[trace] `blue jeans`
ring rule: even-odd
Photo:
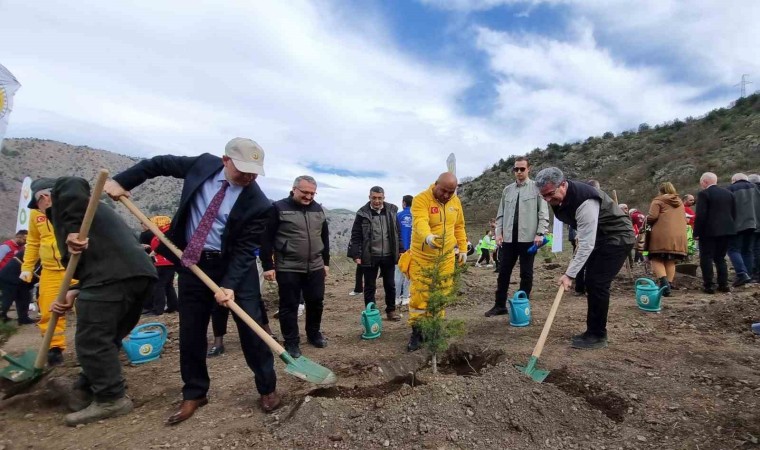
[[[397,265],[395,269],[396,298],[410,298],[410,289],[409,291],[410,282],[409,278],[407,278],[405,274],[403,274]]]
[[[729,247],[727,253],[737,274],[752,274],[753,266],[753,256],[754,234],[754,229],[742,231],[730,238]]]

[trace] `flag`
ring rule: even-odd
[[[552,252],[555,253],[562,252],[563,250],[562,245],[563,247],[563,224],[555,215],[553,226],[553,231]]]
[[[22,183],[17,218],[16,231],[29,229],[30,209],[27,207],[31,199],[31,183],[32,181],[30,177],[25,177]]]
[[[4,66],[0,65],[0,143],[2,142],[7,128],[9,116],[11,112],[13,104],[13,99],[15,92],[19,89],[21,85],[16,79]]]
[[[454,153],[451,153],[448,157],[446,162],[448,171],[456,176],[456,159]]]

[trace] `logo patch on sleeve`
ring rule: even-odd
[[[430,213],[433,214],[439,214],[439,208],[436,206],[434,206],[430,208]]]

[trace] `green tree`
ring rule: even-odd
[[[438,355],[447,350],[450,344],[450,339],[462,335],[464,331],[464,321],[445,318],[445,309],[456,302],[459,290],[462,273],[466,270],[466,266],[455,265],[453,273],[446,275],[442,273],[442,267],[447,263],[446,259],[453,259],[454,255],[440,253],[433,265],[422,270],[423,278],[417,282],[427,283],[429,295],[427,303],[426,314],[418,318],[415,322],[415,326],[419,327],[423,335],[426,348],[431,352],[432,373],[437,374]]]

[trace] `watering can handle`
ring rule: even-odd
[[[525,291],[520,290],[515,294],[515,298],[523,298],[528,299],[528,297]]]
[[[377,309],[377,308],[374,302],[369,302],[371,303],[368,303],[365,309],[365,311],[372,311],[373,309]]]
[[[168,333],[167,329],[164,324],[155,322],[156,323],[150,323],[142,324],[134,328],[130,334],[130,335],[138,332],[146,328],[160,328],[162,333],[163,337],[166,337]]]
[[[656,285],[651,279],[647,278],[640,278],[636,280],[635,285],[635,286],[644,285],[655,287]]]

